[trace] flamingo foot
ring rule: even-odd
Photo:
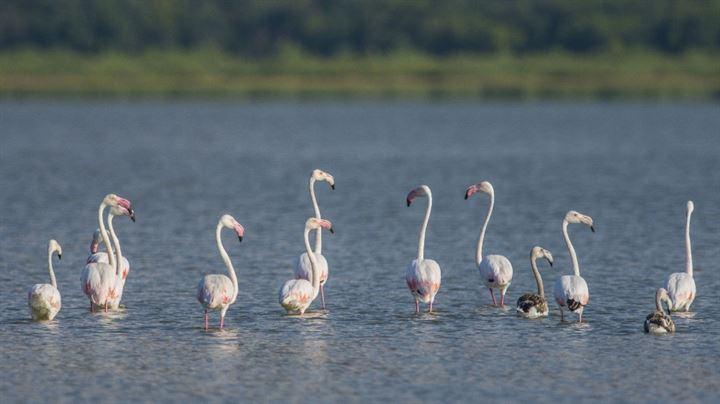
[[[497,303],[495,298],[493,289],[492,288],[488,288],[491,294],[492,299],[494,307],[495,306],[497,306]]]
[[[325,304],[324,291],[323,285],[321,283],[320,287],[320,291],[321,299],[322,309],[325,310],[326,308]]]
[[[208,329],[208,312],[209,311],[205,310],[204,317],[204,328],[206,332]]]

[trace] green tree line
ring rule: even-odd
[[[271,57],[289,46],[316,56],[388,54],[397,51],[411,51],[434,55],[505,53],[521,54],[554,51],[581,53],[639,49],[667,53],[681,53],[689,50],[720,51],[720,0],[286,0],[3,0],[0,4],[0,50],[35,48],[69,49],[77,52],[92,53],[109,50],[133,53],[151,49],[187,49],[210,47],[234,54]]]

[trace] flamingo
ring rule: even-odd
[[[51,284],[36,284],[31,287],[28,292],[28,305],[30,309],[32,319],[35,321],[44,320],[53,320],[61,308],[61,296],[57,288],[57,283],[53,268],[52,261],[53,255],[56,251],[60,260],[63,252],[60,245],[55,239],[50,239],[48,246],[48,267]]]
[[[491,294],[493,305],[497,305],[494,293],[494,289],[499,289],[501,294],[500,306],[504,306],[504,298],[507,290],[511,283],[513,274],[513,269],[511,263],[505,256],[499,255],[488,255],[483,258],[482,252],[485,234],[494,206],[494,188],[488,181],[483,181],[467,188],[465,195],[466,200],[475,193],[480,192],[484,192],[490,196],[490,205],[482,227],[476,250],[476,261],[481,277]]]
[[[568,235],[567,229],[568,223],[581,223],[589,226],[592,232],[595,232],[592,217],[571,210],[566,215],[562,224],[562,230],[567,247],[571,256],[574,274],[561,276],[554,285],[554,293],[556,301],[559,305],[561,316],[561,321],[564,321],[563,307],[567,306],[570,312],[575,312],[578,316],[578,322],[582,322],[582,314],[585,306],[589,301],[589,293],[587,283],[580,275],[580,269],[576,253]]]
[[[551,267],[553,266],[553,258],[551,252],[539,246],[532,247],[530,257],[531,267],[537,286],[537,294],[533,293],[528,293],[523,295],[518,299],[516,309],[518,314],[524,317],[531,318],[543,317],[548,315],[548,305],[544,293],[543,281],[537,267],[536,260],[542,257],[546,259]]]
[[[662,334],[673,333],[675,330],[675,325],[670,315],[665,313],[662,304],[663,300],[667,303],[668,307],[671,307],[673,303],[665,288],[659,288],[656,292],[656,298],[655,302],[656,306],[656,310],[652,313],[648,314],[644,323],[644,330],[646,333],[657,334]]]
[[[686,265],[685,272],[672,273],[668,278],[666,288],[672,303],[670,306],[670,311],[688,311],[696,296],[696,287],[693,275],[693,268],[692,253],[690,235],[690,224],[691,218],[694,208],[694,203],[688,200],[686,211],[685,241],[686,253]]]
[[[116,276],[117,266],[115,261],[116,257],[110,245],[110,241],[103,220],[103,213],[106,207],[110,207],[115,214],[124,214],[132,216],[133,211],[131,202],[114,194],[108,194],[103,199],[98,209],[98,222],[101,235],[107,251],[109,252],[108,257],[109,263],[95,262],[91,262],[86,265],[81,275],[81,285],[83,292],[90,300],[90,309],[93,313],[95,308],[103,306],[106,312],[110,303],[110,299],[115,293],[114,287],[116,282]]]
[[[320,274],[320,293],[322,309],[325,310],[324,285],[328,278],[328,264],[326,259],[322,254],[322,229],[318,228],[315,240],[315,248],[314,252]],[[316,219],[321,219],[321,216],[314,189],[314,185],[316,181],[327,181],[333,191],[335,188],[335,183],[332,175],[319,169],[314,169],[310,177],[309,184],[309,191]],[[305,252],[298,257],[295,264],[294,271],[296,279],[301,279],[310,280],[312,269],[308,254]]]
[[[279,304],[289,313],[298,313],[302,316],[312,302],[318,296],[320,285],[320,270],[317,259],[310,246],[309,239],[309,234],[310,230],[325,229],[334,234],[334,230],[330,221],[311,217],[306,222],[304,232],[304,241],[307,254],[311,264],[311,281],[304,279],[296,279],[288,280],[282,287],[279,292]]]
[[[123,211],[122,209],[118,212],[111,210],[107,220],[116,255],[116,264],[122,264],[118,267],[116,267],[116,277],[114,287],[114,293],[111,297],[108,303],[110,310],[117,310],[120,306],[125,283],[130,269],[129,261],[122,254],[120,244],[113,227],[113,220],[117,213],[129,216],[132,221],[135,221],[134,213],[131,208],[130,211]]]
[[[221,238],[221,229],[226,228],[234,230],[237,235],[240,243],[244,235],[244,228],[235,218],[225,213],[220,219],[216,227],[215,235],[217,247],[229,273],[230,277],[220,274],[212,274],[206,275],[200,280],[197,290],[197,298],[204,309],[204,328],[208,331],[208,310],[220,310],[220,329],[224,328],[224,319],[229,306],[235,302],[238,292],[238,283],[235,271],[229,256],[224,248]]]
[[[406,270],[406,282],[409,289],[415,300],[415,314],[419,313],[419,301],[429,304],[428,312],[431,313],[435,297],[441,285],[441,269],[437,262],[431,259],[424,259],[424,250],[425,236],[432,208],[432,193],[430,188],[426,185],[422,185],[414,189],[407,195],[406,201],[408,208],[415,198],[424,196],[428,198],[428,202],[419,237],[417,258],[410,263]]]

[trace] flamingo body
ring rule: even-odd
[[[311,282],[305,279],[294,279],[286,282],[279,291],[279,304],[289,313],[305,314],[304,313],[310,305],[314,298],[314,291]]]
[[[536,318],[548,316],[549,310],[546,299],[538,294],[532,293],[528,293],[523,295],[518,299],[516,309],[517,312],[520,316],[528,318]]]
[[[235,299],[234,292],[234,286],[232,280],[227,276],[219,274],[210,274],[203,277],[198,285],[197,298],[205,310],[221,310],[223,317],[230,304],[234,303]]]
[[[579,319],[581,319],[584,307],[589,303],[589,290],[586,282],[580,275],[564,275],[559,278],[554,287],[554,294],[556,301],[560,307],[561,313],[563,307],[567,307],[569,311],[577,314]]]
[[[311,282],[312,266],[308,255],[305,251],[297,259],[294,269],[296,279],[303,279]],[[328,273],[329,273],[327,260],[322,254],[316,252],[315,254],[318,270],[320,274],[320,291],[323,309],[325,308],[324,299],[324,285],[328,278]]]
[[[438,263],[431,259],[423,259],[418,262],[417,258],[406,268],[406,283],[411,293],[416,300],[428,304],[432,304],[441,284],[441,270]]]
[[[688,311],[696,296],[696,286],[693,276],[686,273],[674,273],[669,276],[666,288],[672,302],[671,311]]]
[[[111,299],[116,296],[115,287],[117,279],[114,268],[108,264],[102,263],[90,263],[85,266],[81,275],[81,285],[83,292],[89,299],[93,307],[107,307]]]
[[[28,303],[31,313],[32,319],[36,321],[43,320],[53,320],[61,308],[61,297],[57,288],[49,284],[36,284],[31,287],[28,293]]]
[[[478,267],[482,279],[486,286],[490,289],[492,294],[492,289],[499,289],[501,293],[501,305],[504,305],[504,298],[507,288],[510,286],[513,275],[513,269],[511,263],[505,256],[499,255],[488,255],[483,257]],[[494,300],[494,293],[493,295],[493,302]]]

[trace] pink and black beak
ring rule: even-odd
[[[471,185],[471,186],[467,188],[464,195],[464,199],[466,200],[475,193],[479,192],[478,186],[476,185]]]
[[[590,228],[593,233],[595,232],[595,230],[594,225],[591,225]]]
[[[123,198],[118,197],[117,203],[128,212],[128,215],[133,222],[135,222],[135,218],[134,211],[132,207],[132,203],[128,200]]]
[[[234,227],[234,229],[238,237],[239,242],[242,242],[244,235],[244,227],[238,223]]]

